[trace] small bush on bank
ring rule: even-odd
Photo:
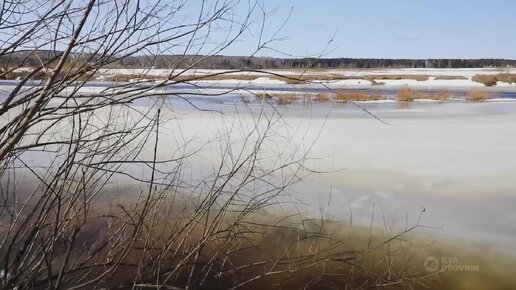
[[[471,90],[466,93],[466,100],[470,102],[479,102],[484,101],[488,99],[492,98],[492,96],[489,92],[482,90]]]
[[[472,81],[484,84],[486,86],[494,86],[496,85],[498,81],[498,77],[495,75],[476,75],[472,77]]]
[[[410,88],[406,87],[402,87],[398,92],[397,97],[398,101],[405,102],[409,102],[414,101],[415,97],[415,95],[413,91]]]

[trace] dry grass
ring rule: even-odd
[[[429,79],[430,75],[375,75],[353,76],[346,76],[335,74],[325,75],[320,74],[316,75],[305,75],[301,76],[281,77],[274,77],[272,78],[284,81],[290,84],[301,84],[310,82],[315,81],[327,81],[350,80],[361,80],[361,79],[370,81],[374,85],[382,85],[386,83],[376,81],[379,80],[408,80],[425,81]]]
[[[37,72],[31,75],[34,70],[26,71],[14,70],[13,67],[6,66],[5,64],[0,64],[0,66],[4,66],[0,70],[0,79],[7,80],[18,80],[22,79],[29,78],[33,80],[40,80],[47,79],[53,73],[55,68],[57,65],[57,60],[48,64],[44,68]],[[61,77],[68,76],[72,76],[76,75],[80,81],[81,80],[87,81],[93,78],[92,68],[89,64],[83,61],[77,60],[79,61],[69,61],[64,63],[58,75]]]
[[[497,82],[503,82],[511,84],[516,83],[516,74],[506,73],[499,73],[501,74],[491,75],[483,75],[479,74],[472,77],[472,81],[478,82],[483,84],[486,86],[493,86],[497,85]]]
[[[430,99],[441,101],[444,101],[449,99],[450,97],[450,93],[446,91],[439,91],[433,94],[432,94]]]
[[[466,92],[466,100],[470,102],[479,102],[484,101],[493,97],[489,92],[483,90],[475,89],[474,90],[470,90]]]
[[[295,76],[297,75],[287,76],[269,76],[269,78],[276,80],[284,81],[288,84],[303,84],[315,81],[323,81],[328,82],[341,80],[348,79],[347,77],[341,75],[333,74],[321,75],[323,74],[318,74],[316,75],[303,75]]]
[[[267,93],[263,92],[264,93],[259,93],[255,94],[256,99],[263,100],[269,100],[273,98],[273,96]]]
[[[142,76],[137,74],[118,74],[120,75],[116,75],[110,76],[105,78],[105,81],[120,82],[128,82],[131,80],[138,80],[142,78]]]
[[[364,91],[346,90],[341,90],[336,93],[336,94],[335,98],[337,102],[358,101],[372,101],[385,99],[386,98],[381,95],[376,93],[372,93]]]
[[[411,102],[417,99],[421,100],[423,99],[443,101],[447,100],[451,97],[450,96],[449,92],[445,91],[439,91],[434,93],[415,91],[411,89],[408,87],[402,87],[398,92],[397,96],[397,100],[401,102]]]
[[[280,94],[276,102],[279,105],[289,105],[294,103],[301,99],[304,99],[304,97],[297,94]]]
[[[173,79],[176,81],[203,80],[211,80],[215,81],[219,80],[232,80],[251,81],[262,77],[274,80],[284,81],[285,83],[294,85],[299,84],[305,84],[316,81],[329,82],[343,80],[368,80],[374,85],[381,85],[385,83],[376,81],[376,79],[385,80],[394,80],[409,79],[421,81],[428,80],[429,76],[427,75],[385,75],[377,76],[373,75],[365,76],[346,76],[335,74],[329,74],[325,75],[321,74],[280,76],[263,74],[264,75],[249,75],[227,74],[222,74],[218,75],[196,76],[181,76]],[[164,77],[152,76],[124,75],[120,75],[109,76],[108,80],[112,80],[127,81],[131,79],[137,79],[141,77],[148,79],[162,80]]]
[[[5,80],[14,80],[23,79],[27,78],[30,74],[30,72],[26,71],[12,71],[10,72],[6,70],[1,70],[0,73],[0,79]],[[48,73],[44,71],[39,71],[32,76],[31,79],[36,80],[42,80],[48,77]]]
[[[414,91],[407,87],[402,87],[398,92],[397,96],[397,100],[401,102],[410,102],[415,100],[415,95]]]
[[[331,98],[328,94],[327,94],[322,93],[318,94],[312,99],[316,102],[328,102],[332,99]]]
[[[414,99],[424,99],[431,100],[444,101],[449,99],[450,97],[450,93],[446,91],[438,91],[433,93],[427,92],[416,92],[418,91],[414,92]]]
[[[286,82],[288,84],[304,84],[316,81],[329,82],[343,80],[365,80],[370,81],[372,85],[384,85],[385,83],[378,80],[409,80],[424,81],[429,80],[430,75],[396,75],[398,74],[387,75],[344,76],[344,75],[332,73],[324,74],[310,74],[282,76],[263,74],[254,74],[256,75],[231,73],[231,74],[204,75],[192,76],[188,75],[175,77],[173,80],[178,82],[207,80],[216,81],[229,80],[252,81],[262,77]],[[119,74],[115,75],[108,75],[104,80],[108,81],[125,82],[142,79],[152,81],[164,81],[169,78],[166,76],[156,76],[144,74],[143,75],[135,74]],[[497,75],[476,75],[473,80],[488,85],[495,85],[494,80],[496,77],[496,81],[502,81],[510,83],[516,82],[516,74],[511,74],[506,73]],[[3,79],[13,79],[22,78],[28,75],[28,72],[14,72],[1,75]],[[461,76],[445,76],[436,77],[437,80],[463,80],[468,78]],[[72,64],[65,66],[65,71],[72,71],[85,64]],[[47,76],[44,73],[38,74],[32,79],[41,79]]]
[[[272,80],[277,80],[286,82],[288,84],[303,84],[315,81],[333,81],[345,79],[344,77],[337,75],[301,75],[283,76],[269,75],[264,73],[259,75],[233,74],[202,75],[194,76],[187,75],[176,77],[172,80],[181,82],[190,81],[217,81],[228,80],[251,81],[261,78],[268,78]],[[138,79],[143,78],[153,80],[166,80],[167,78],[163,76],[137,75],[133,74],[119,74],[107,77],[106,80],[111,81],[128,81],[131,79]]]
[[[398,75],[395,74],[391,75],[367,75],[362,78],[364,78],[370,80],[370,79],[379,80],[409,80],[424,81],[429,80],[430,75]]]
[[[512,84],[515,83],[516,83],[516,74],[506,73],[501,73],[497,75],[498,81],[499,81]]]
[[[481,75],[479,74],[472,77],[472,81],[484,84],[486,86],[493,86],[497,85],[498,79],[499,78],[495,75]]]
[[[436,76],[435,80],[468,80],[468,78],[464,76],[456,76],[446,75],[442,75],[440,76]]]

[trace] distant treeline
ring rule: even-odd
[[[112,66],[116,67],[137,68],[147,68],[151,67],[158,68],[186,68],[190,67],[202,69],[296,69],[316,68],[323,69],[339,68],[343,69],[349,68],[461,68],[504,67],[516,67],[516,60],[504,59],[386,59],[364,58],[301,58],[297,59],[288,58],[255,57],[225,56],[212,56],[208,57],[197,55],[180,56],[176,55],[159,55],[157,56],[138,56],[122,57],[122,60],[113,62]],[[16,66],[33,66],[40,65],[41,61],[60,54],[59,52],[39,51],[35,53],[19,52],[6,56],[0,57],[0,64],[11,67]]]
[[[144,67],[153,66],[156,68],[165,68],[173,66],[177,66],[182,68],[193,65],[197,68],[224,69],[237,69],[241,68],[256,69],[292,69],[319,68],[317,69],[346,68],[471,68],[494,67],[516,67],[516,60],[502,59],[382,59],[332,58],[321,58],[323,59],[309,58],[294,59],[286,58],[252,57],[252,58],[232,56],[215,56],[205,59],[201,56],[189,56],[181,60],[181,57],[175,56],[158,56],[153,58],[145,57],[132,57],[124,60],[124,66],[131,67]]]

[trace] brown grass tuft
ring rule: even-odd
[[[497,75],[498,81],[505,82],[511,84],[516,83],[516,74],[510,73],[502,73]]]
[[[482,90],[475,89],[466,92],[466,100],[470,102],[479,102],[484,101],[488,99],[492,98],[492,96],[489,92]]]
[[[472,81],[484,84],[486,86],[493,86],[497,85],[498,79],[499,78],[495,75],[481,75],[479,74],[472,77]]]
[[[294,94],[282,94],[278,96],[278,99],[276,103],[279,105],[288,105],[292,104],[302,98],[301,96]]]
[[[417,99],[422,100],[420,99],[425,99],[443,101],[448,100],[450,96],[449,92],[445,91],[439,91],[434,93],[414,91],[408,87],[403,87],[398,91],[398,95],[397,97],[398,101],[403,102],[411,102]]]
[[[330,96],[328,94],[320,93],[321,94],[317,94],[314,98],[314,101],[317,102],[327,102],[331,100]]]
[[[409,102],[414,101],[415,97],[415,93],[411,89],[407,87],[403,87],[398,91],[397,100],[403,102]]]
[[[435,100],[444,101],[449,99],[450,97],[450,93],[446,91],[439,91],[433,94],[431,99]]]
[[[342,90],[337,92],[336,97],[335,97],[338,102],[357,101],[371,101],[384,99],[384,97],[378,94],[374,93],[369,93],[364,91]]]
[[[256,99],[263,100],[265,100],[272,99],[272,95],[271,95],[267,93],[258,93],[255,95]]]
[[[496,86],[498,81],[503,82],[510,83],[508,84],[516,83],[516,74],[508,73],[499,73],[501,74],[491,75],[486,75],[478,74],[472,77],[472,81],[482,83],[487,86]]]
[[[468,78],[464,76],[456,76],[446,75],[442,75],[440,76],[436,76],[435,80],[467,80]]]
[[[403,79],[409,80],[424,81],[429,80],[430,75],[368,75],[363,78],[369,79],[382,80],[405,80]]]
[[[414,92],[414,99],[427,99],[432,100],[443,101],[448,100],[450,96],[449,92],[445,91],[440,91],[432,93],[426,92]]]

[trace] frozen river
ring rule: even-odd
[[[315,214],[323,208],[335,218],[349,219],[366,224],[371,221],[373,213],[379,226],[385,222],[414,223],[424,208],[421,224],[436,228],[423,231],[436,238],[450,238],[497,247],[516,252],[516,131],[516,101],[510,99],[475,103],[453,102],[415,102],[405,107],[396,102],[360,103],[361,108],[352,104],[336,104],[332,103],[273,107],[267,103],[254,102],[249,104],[240,103],[237,94],[223,97],[190,96],[190,101],[205,111],[201,111],[181,100],[168,99],[163,115],[172,117],[159,130],[164,137],[160,139],[161,154],[165,157],[167,150],[185,140],[195,140],[194,145],[219,137],[222,128],[251,126],[262,112],[275,113],[280,121],[274,132],[286,138],[274,145],[278,147],[310,151],[306,166],[322,173],[308,176],[288,190],[290,197],[298,203],[302,209]],[[187,166],[193,176],[214,168],[218,158],[211,148],[200,152]],[[132,105],[136,108],[145,108],[147,100],[140,100]],[[271,150],[271,156],[279,151]]]

